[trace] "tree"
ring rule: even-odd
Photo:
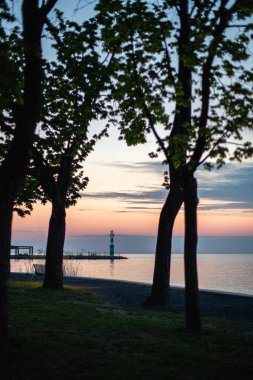
[[[76,203],[81,191],[86,187],[88,180],[84,173],[83,163],[93,149],[97,141],[107,134],[107,128],[92,133],[92,121],[105,118],[107,114],[107,93],[113,61],[113,54],[103,55],[99,52],[98,46],[99,38],[99,29],[95,19],[91,19],[81,25],[63,19],[62,13],[57,10],[57,29],[48,21],[47,26],[55,41],[53,45],[57,55],[56,60],[46,64],[44,83],[44,98],[40,134],[36,135],[33,151],[33,158],[31,173],[37,180],[44,194],[44,202],[48,200],[52,203],[52,212],[49,225],[46,253],[46,272],[43,287],[50,288],[58,288],[63,286],[63,275],[62,268],[65,233],[65,222],[66,208]]]
[[[25,176],[26,170],[33,141],[35,128],[40,119],[41,90],[42,68],[42,56],[41,41],[43,29],[47,16],[58,0],[47,0],[40,6],[38,0],[23,0],[22,5],[23,33],[24,61],[24,69],[22,89],[22,96],[19,100],[15,99],[15,93],[12,91],[15,78],[12,77],[12,63],[9,57],[8,41],[8,36],[3,23],[11,20],[9,9],[6,1],[1,2],[1,9],[3,20],[0,25],[0,50],[1,68],[4,72],[1,78],[3,85],[0,90],[1,92],[1,145],[5,143],[4,135],[8,122],[8,115],[14,121],[13,136],[4,153],[0,159],[0,213],[1,217],[0,222],[0,339],[6,338],[8,331],[8,283],[10,268],[10,255],[12,212],[19,187]]]
[[[253,72],[249,60],[249,46],[252,40],[250,17],[253,11],[251,2],[245,1],[232,1],[224,0],[203,2],[186,0],[180,1],[174,0],[150,3],[143,1],[100,1],[97,8],[100,12],[100,22],[104,25],[103,36],[105,48],[116,50],[118,62],[117,71],[114,76],[115,84],[114,97],[118,104],[116,112],[120,117],[120,132],[129,145],[145,143],[148,134],[153,133],[158,147],[157,152],[152,152],[150,157],[156,157],[159,152],[163,154],[168,170],[165,174],[165,185],[170,189],[160,215],[152,292],[146,304],[166,304],[168,297],[172,233],[175,219],[183,203],[185,212],[185,246],[184,250],[185,272],[186,325],[188,329],[197,330],[201,328],[198,297],[197,254],[197,184],[194,174],[200,165],[205,163],[209,169],[213,164],[207,161],[210,157],[220,167],[224,164],[227,157],[240,160],[253,154],[250,142],[239,143],[233,153],[228,150],[228,143],[243,139],[242,131],[246,128],[252,128],[252,94]]]
[[[65,222],[66,208],[76,203],[81,191],[86,187],[88,179],[84,174],[83,164],[86,158],[94,148],[95,143],[105,135],[107,135],[107,128],[102,129],[96,128],[97,132],[92,134],[92,120],[105,118],[107,113],[106,108],[108,104],[107,93],[107,88],[110,82],[110,72],[113,61],[113,55],[102,56],[97,50],[99,28],[95,19],[91,19],[81,25],[64,19],[62,12],[56,11],[55,27],[48,19],[46,20],[47,28],[53,39],[52,45],[56,56],[51,62],[44,60],[43,95],[41,122],[35,136],[29,169],[23,188],[19,191],[15,206],[15,210],[22,216],[30,212],[34,201],[40,200],[44,204],[48,201],[52,203],[52,212],[49,225],[46,255],[46,273],[43,286],[49,288],[58,288],[63,286],[63,277],[62,266],[65,235]],[[10,44],[17,52],[13,61],[17,62],[22,53],[22,47],[20,43],[20,36],[16,28],[16,33],[11,39]],[[19,66],[18,82],[22,82],[22,60]]]

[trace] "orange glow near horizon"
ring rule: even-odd
[[[147,209],[141,210],[137,209],[133,211],[123,210],[121,203],[110,200],[85,200],[81,199],[76,206],[67,210],[66,231],[67,235],[106,234],[113,228],[117,234],[142,235],[157,235],[157,230],[160,210],[159,206],[155,205],[154,210]],[[252,222],[253,218],[253,213],[246,210],[230,209],[226,210],[213,210],[207,211],[199,210],[198,217],[198,229],[199,235],[212,236],[252,236],[253,232]],[[46,234],[47,232],[51,209],[50,203],[44,206],[40,204],[36,204],[32,215],[25,218],[21,218],[15,215],[13,222],[13,230],[19,232],[33,232],[37,234]],[[176,220],[173,232],[176,235],[184,235],[184,214],[181,210]]]
[[[28,231],[47,231],[51,212],[51,206],[49,203],[45,205],[39,204],[41,203],[37,203],[34,205],[34,209],[32,212],[30,216],[29,215],[24,218],[19,217],[15,212],[13,215],[13,228],[14,230],[23,231],[21,230]]]
[[[253,236],[253,225],[252,227],[253,213],[251,212],[244,211],[238,210],[227,210],[225,211],[220,211],[219,213],[216,211],[203,212],[199,212],[198,218],[199,234],[201,235],[224,236]]]

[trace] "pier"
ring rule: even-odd
[[[112,256],[107,254],[95,253],[88,253],[86,254],[64,254],[63,257],[64,260],[119,260],[126,259],[128,258],[120,255],[116,255]],[[47,255],[43,254],[34,254],[29,256],[28,254],[11,254],[10,258],[12,259],[19,260],[45,260]]]
[[[110,253],[104,253],[92,252],[88,251],[87,253],[67,253],[67,252],[63,254],[63,259],[66,260],[123,260],[128,258],[120,255],[115,255],[114,246],[114,233],[112,229],[110,232]],[[40,253],[36,253],[34,254],[33,250],[33,246],[25,246],[11,245],[11,251],[10,258],[16,260],[22,259],[22,260],[26,259],[31,260],[45,260],[47,255]],[[14,253],[11,252],[14,250]]]
[[[33,246],[25,246],[15,245],[11,245],[11,258],[15,256],[15,257],[22,258],[28,257],[29,258],[33,258]],[[12,254],[12,251],[14,251],[14,254]]]

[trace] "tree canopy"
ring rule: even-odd
[[[115,115],[120,115],[119,121],[121,134],[129,145],[145,142],[148,134],[153,132],[158,145],[157,151],[163,153],[166,162],[171,161],[175,167],[186,164],[195,167],[210,159],[206,166],[210,168],[215,160],[218,167],[223,166],[226,157],[239,160],[252,154],[251,142],[241,142],[243,138],[242,131],[248,128],[252,129],[252,89],[253,75],[250,48],[252,44],[252,7],[248,1],[208,1],[204,2],[194,1],[185,2],[185,10],[181,9],[178,1],[164,1],[160,3],[141,1],[116,1],[100,1],[97,8],[100,12],[100,20],[104,27],[103,31],[104,47],[117,51],[118,67],[114,75],[115,81],[114,97],[117,103]],[[232,150],[228,148],[229,142],[236,147]],[[183,116],[180,128],[175,126]],[[152,152],[150,156],[155,157],[158,152]]]
[[[113,96],[117,104],[112,115],[112,122],[118,122],[121,135],[129,145],[144,144],[149,134],[153,134],[157,144],[157,151],[149,153],[151,157],[157,157],[161,152],[168,169],[165,173],[164,185],[170,190],[161,212],[159,221],[154,274],[152,292],[145,304],[162,304],[167,303],[170,267],[173,226],[178,213],[183,203],[185,216],[185,240],[184,251],[185,273],[186,325],[189,329],[199,330],[201,326],[198,297],[197,252],[197,207],[198,203],[197,184],[194,174],[200,164],[204,164],[210,170],[215,164],[219,168],[225,164],[226,159],[239,160],[252,156],[253,150],[251,141],[243,141],[243,130],[252,128],[252,98],[253,70],[250,49],[252,45],[252,22],[253,6],[247,1],[236,1],[223,0],[217,1],[165,0],[160,2],[107,0],[98,3],[99,19],[103,26],[103,39],[105,48],[116,52],[117,64],[114,76],[114,87]],[[231,143],[234,149],[228,149]]]
[[[59,182],[65,189],[67,206],[74,204],[80,195],[80,191],[85,188],[88,180],[83,171],[83,162],[93,149],[96,142],[107,134],[106,127],[92,133],[92,127],[90,123],[94,120],[103,119],[107,116],[106,105],[107,101],[106,96],[107,87],[110,79],[110,58],[101,57],[97,49],[98,39],[98,28],[95,20],[89,20],[81,25],[64,19],[62,13],[57,10],[57,28],[48,22],[48,29],[54,39],[53,46],[56,52],[56,60],[49,62],[45,62],[44,90],[43,92],[44,98],[42,110],[42,120],[35,141],[33,153],[34,166],[32,171],[40,181],[48,196],[52,191],[53,182]],[[68,176],[70,177],[64,185],[66,170],[70,171]],[[100,96],[103,91],[105,96]]]
[[[31,210],[33,201],[40,200],[45,203],[49,200],[52,204],[52,212],[49,227],[47,246],[45,283],[50,283],[53,287],[62,286],[62,269],[63,249],[65,234],[65,208],[76,203],[77,199],[85,188],[88,182],[83,166],[85,160],[98,140],[107,135],[107,126],[93,128],[92,121],[106,119],[109,104],[108,91],[110,84],[110,78],[113,62],[113,54],[103,54],[99,48],[99,27],[95,18],[80,24],[64,19],[63,13],[58,10],[54,21],[46,20],[48,36],[50,36],[55,56],[54,60],[43,60],[42,102],[40,123],[38,124],[30,157],[29,174],[19,193],[15,208],[22,216]],[[14,57],[14,61],[19,69],[19,81],[22,82],[23,72],[22,58]],[[8,136],[11,141],[13,127],[11,116],[8,120]],[[18,207],[23,200],[26,209]],[[17,29],[16,34],[16,43],[20,40]],[[22,49],[18,52],[21,57],[23,53]],[[14,44],[17,50],[18,44]],[[51,275],[47,275],[50,270]]]

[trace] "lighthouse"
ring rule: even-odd
[[[110,257],[113,258],[114,256],[114,233],[112,229],[110,232]]]

